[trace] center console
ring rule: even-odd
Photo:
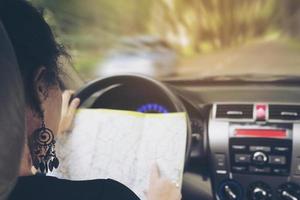
[[[211,160],[212,172],[212,182],[215,199],[222,200],[282,200],[300,200],[300,106],[296,105],[257,103],[218,103],[213,105],[209,122],[208,139]]]

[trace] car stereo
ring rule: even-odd
[[[279,127],[277,128],[266,126],[262,126],[258,128],[255,124],[253,127],[249,125],[245,127],[243,125],[235,127],[231,124],[232,132],[229,141],[230,168],[233,173],[250,174],[281,175],[288,175],[290,172],[292,149],[292,143],[291,136],[292,130],[289,128],[283,128]]]
[[[226,103],[218,103],[213,105],[211,116],[209,123],[208,141],[209,145],[213,178],[212,182],[215,199],[222,200],[242,200],[246,199],[253,200],[300,200],[300,107],[297,105],[290,105],[259,103],[247,104],[236,103],[232,104]]]

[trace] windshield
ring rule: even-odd
[[[125,0],[91,0],[87,1],[77,0],[70,1],[66,0],[30,0],[34,5],[39,7],[52,27],[58,40],[65,45],[71,56],[74,67],[85,80],[91,80],[95,78],[122,73],[138,73],[156,77],[177,77],[198,78],[202,77],[247,74],[300,76],[300,1],[296,0]]]

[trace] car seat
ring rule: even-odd
[[[25,127],[25,104],[22,81],[13,48],[3,25],[0,19],[0,200],[5,199],[13,187],[18,175],[22,151],[24,143]]]

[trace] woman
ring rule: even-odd
[[[40,172],[46,172],[58,167],[59,163],[56,157],[55,150],[55,142],[54,137],[55,133],[62,133],[70,127],[76,109],[79,103],[79,99],[75,99],[68,105],[71,93],[65,92],[62,99],[61,85],[61,81],[59,77],[60,70],[58,61],[59,57],[66,54],[62,47],[56,42],[50,28],[41,15],[37,10],[24,0],[0,0],[0,18],[6,29],[15,50],[25,89],[26,106],[26,136],[27,140],[24,147],[22,163],[20,169],[20,176],[16,185],[9,198],[12,200],[23,199],[30,200],[41,199],[45,200],[72,199],[84,199],[91,200],[95,199],[99,200],[104,199],[123,199],[133,200],[138,198],[133,192],[123,185],[115,181],[109,179],[103,180],[79,181],[72,181],[59,179],[52,177],[34,175],[31,169],[33,165]],[[160,178],[157,168],[154,168],[150,177],[149,189],[146,194],[149,200],[176,200],[181,198],[180,193],[176,186],[166,179]]]

